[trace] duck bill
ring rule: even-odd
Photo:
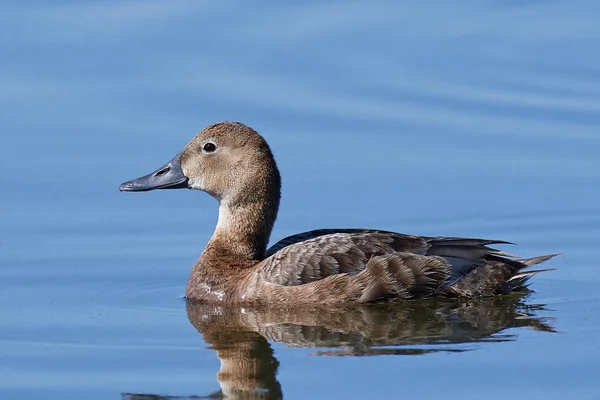
[[[173,189],[188,188],[188,179],[184,174],[181,167],[181,157],[183,152],[180,152],[171,160],[169,162],[150,174],[122,183],[119,188],[120,191],[126,191],[135,192],[148,191],[158,189]]]

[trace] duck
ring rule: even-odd
[[[376,229],[317,229],[286,237],[267,248],[278,212],[281,198],[281,176],[271,149],[266,140],[254,129],[240,122],[225,121],[212,124],[201,131],[170,161],[150,174],[122,183],[118,189],[125,192],[142,192],[161,189],[191,189],[206,192],[219,202],[217,225],[212,236],[192,268],[185,291],[186,299],[212,303],[278,305],[285,306],[307,304],[356,304],[434,298],[473,298],[494,296],[527,290],[532,275],[552,269],[527,269],[552,258],[555,254],[524,259],[489,246],[511,244],[507,241],[443,236],[433,237],[411,235]]]

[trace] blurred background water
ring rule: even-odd
[[[600,116],[599,3],[591,0],[555,1],[307,1],[299,3],[126,0],[122,1],[2,1],[0,43],[1,170],[0,183],[0,398],[149,399],[138,394],[209,395],[223,387],[216,376],[224,357],[220,348],[260,347],[256,361],[280,367],[265,370],[280,387],[260,395],[291,398],[432,396],[450,398],[598,398],[600,391],[596,369],[600,360],[599,238]],[[415,234],[495,238],[520,243],[507,249],[524,257],[557,252],[564,254],[548,264],[559,270],[534,277],[531,296],[488,304],[425,305],[398,317],[399,309],[351,314],[334,327],[312,317],[259,315],[250,323],[236,311],[202,310],[187,314],[182,295],[190,268],[214,229],[218,204],[206,194],[172,190],[138,195],[118,193],[118,184],[151,171],[171,158],[198,130],[218,120],[243,121],[268,139],[283,175],[283,201],[272,239],[319,227],[370,227]],[[397,333],[399,325],[416,327]]]

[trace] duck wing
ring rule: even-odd
[[[266,259],[262,262],[261,275],[266,281],[288,286],[299,285],[319,280],[335,274],[346,273],[351,275],[363,271],[370,257],[401,252],[423,254],[427,249],[428,245],[422,237],[405,235],[382,231],[350,229],[343,230],[323,229],[298,234],[283,239],[268,250]]]
[[[528,260],[518,260],[515,256],[487,246],[491,244],[505,244],[509,242],[494,240],[448,237],[423,237],[378,230],[358,229],[323,229],[301,233],[285,238],[273,245],[267,252],[267,258],[260,263],[260,277],[267,282],[287,286],[297,286],[319,281],[334,275],[344,275],[351,279],[364,281],[364,292],[368,291],[366,286],[378,286],[360,296],[367,301],[389,295],[396,297],[425,297],[440,293],[448,295],[474,297],[522,289],[529,277],[539,271],[523,272],[523,268],[547,260],[551,255]]]

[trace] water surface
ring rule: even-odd
[[[425,396],[451,398],[597,398],[600,394],[596,370],[600,357],[600,302],[597,245],[600,240],[600,136],[599,3],[590,0],[525,2],[468,0],[453,5],[442,1],[386,3],[309,1],[294,6],[271,2],[127,1],[3,2],[0,77],[2,155],[0,225],[0,398],[149,399],[143,395],[200,396],[259,387],[257,397],[316,398],[356,398]],[[272,239],[319,227],[371,227],[414,234],[483,237],[518,242],[507,250],[525,257],[558,252],[563,254],[547,264],[558,270],[535,277],[530,295],[482,301],[429,302],[351,310],[258,310],[199,307],[181,300],[189,270],[215,227],[217,202],[202,193],[170,191],[131,195],[117,192],[119,183],[154,170],[177,153],[198,130],[217,120],[240,120],[256,128],[270,142],[283,176],[283,202]]]

